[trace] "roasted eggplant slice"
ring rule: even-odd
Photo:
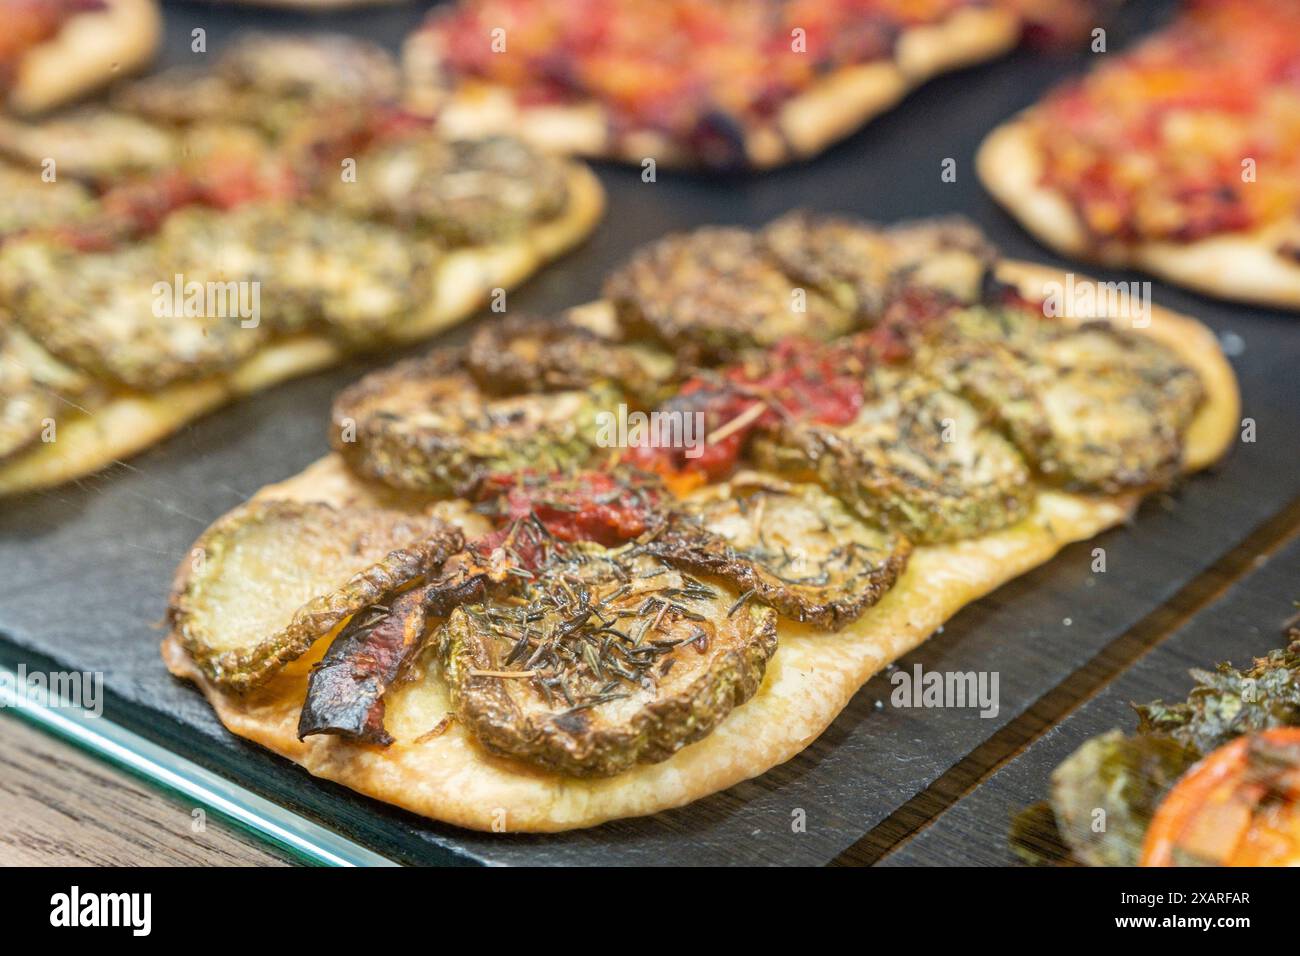
[[[510,137],[494,137],[478,140],[446,140],[430,135],[404,137],[369,150],[359,158],[356,182],[334,181],[330,195],[342,211],[429,231],[450,245],[485,244],[510,238],[534,223],[555,217],[568,203],[568,175],[562,162]]]
[[[767,476],[747,472],[722,485],[711,486],[681,503],[666,529],[644,545],[644,550],[678,567],[723,578],[753,600],[769,604],[786,617],[834,630],[852,621],[888,591],[906,566],[910,545],[899,535],[866,525],[838,500],[814,484],[792,484]]]
[[[916,371],[881,365],[868,371],[867,402],[848,425],[826,425],[811,421],[785,423],[776,437],[755,441],[754,454],[759,461],[774,470],[813,477],[871,522],[898,531],[917,543],[932,543],[975,536],[1010,525],[1027,515],[1034,489],[1027,466],[1012,444],[985,424],[973,406]]]
[[[0,327],[0,461],[25,448],[39,437],[46,419],[53,419],[56,410],[54,397],[37,382],[20,356],[11,344],[11,337]]]
[[[908,283],[947,293],[959,301],[972,302],[978,297],[996,253],[975,226],[958,219],[938,219],[884,229],[848,219],[795,212],[778,219],[762,231],[763,244],[792,278],[816,288],[863,321],[875,321],[882,315],[891,296]]]
[[[339,510],[324,503],[253,502],[215,523],[197,542],[188,571],[173,594],[169,614],[174,631],[203,671],[215,682],[240,692],[258,685],[358,611],[377,603],[418,578],[437,571],[448,556],[464,547],[460,533],[436,519],[376,509]]]
[[[1181,465],[1182,433],[1202,399],[1202,385],[1195,374],[1162,345],[1145,336],[1124,332],[1103,321],[1072,328],[1019,310],[979,308],[954,312],[926,353],[925,362],[946,386],[961,393],[999,426],[1045,479],[1075,491],[1107,493],[1163,486],[1175,478]]]
[[[645,344],[616,342],[602,337],[585,328],[559,318],[514,316],[484,326],[471,340],[467,350],[467,366],[482,389],[495,394],[516,394],[529,391],[550,391],[582,388],[603,380],[613,382],[642,405],[651,405],[664,394],[665,386],[674,378],[677,363],[669,353]]]
[[[770,608],[738,604],[734,593],[690,577],[646,555],[630,558],[593,546],[573,549],[539,570],[518,599],[463,606],[452,613],[442,635],[456,716],[488,750],[575,776],[611,776],[640,763],[658,762],[711,732],[726,715],[757,692],[767,662],[777,648],[775,616]]]
[[[853,317],[814,288],[804,288],[782,271],[755,234],[736,228],[703,228],[688,234],[672,235],[649,245],[609,277],[603,294],[615,304],[621,324],[630,332],[648,335],[689,360],[728,360],[746,348],[769,346],[784,338],[798,335],[827,341],[849,331]]]
[[[447,494],[466,494],[487,476],[533,470],[542,473],[567,470],[589,459],[597,440],[597,413],[615,408],[621,399],[613,389],[601,384],[588,389],[495,398],[485,395],[455,353],[439,352],[368,376],[339,395],[334,407],[332,438],[334,446],[357,473],[395,487]]]
[[[127,386],[151,390],[181,379],[189,379],[225,370],[252,353],[264,340],[265,328],[259,323],[248,325],[240,313],[238,283],[211,268],[173,266],[158,240],[104,253],[79,253],[64,245],[32,240],[7,244],[0,254],[0,294],[19,323],[41,346],[59,359],[94,376]],[[177,273],[204,291],[192,310],[184,293],[178,310],[170,278]],[[209,308],[219,292],[222,307]]]

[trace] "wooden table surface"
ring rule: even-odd
[[[0,827],[0,865],[9,866],[195,866],[280,866],[286,863],[263,844],[208,815],[196,819],[195,808],[11,716],[0,716]]]

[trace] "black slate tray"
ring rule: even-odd
[[[1048,779],[1052,770],[1090,736],[1116,729],[1133,732],[1137,718],[1129,704],[1161,699],[1181,701],[1192,687],[1189,668],[1209,669],[1225,659],[1240,667],[1275,648],[1285,646],[1284,624],[1294,619],[1300,594],[1300,538],[1296,538],[1269,558],[1228,592],[1224,599],[1175,633],[1055,728],[991,776],[983,784],[883,861],[884,865],[1006,865],[1018,862],[1006,839],[1012,814],[1048,796]]]
[[[273,389],[197,422],[172,440],[107,472],[56,490],[0,503],[0,659],[104,672],[109,717],[389,856],[412,862],[562,863],[826,863],[838,855],[1296,499],[1300,486],[1294,455],[1300,409],[1293,373],[1300,346],[1300,324],[1284,314],[1215,303],[1156,285],[1155,301],[1196,315],[1245,349],[1233,360],[1260,440],[1238,447],[1224,466],[1145,508],[1135,524],[1078,547],[968,609],[903,664],[935,669],[1000,671],[1002,708],[996,720],[957,710],[908,711],[876,706],[891,690],[883,676],[868,684],[827,732],[801,756],[759,778],[681,810],[554,837],[481,835],[422,821],[321,781],[225,733],[197,692],[167,675],[156,653],[170,574],[204,526],[262,485],[293,473],[326,452],[325,425],[332,394],[367,369],[394,359],[385,355]],[[545,312],[595,297],[603,275],[638,245],[670,231],[705,223],[759,224],[797,206],[852,212],[883,221],[961,212],[981,224],[1009,255],[1062,264],[1017,228],[978,187],[971,166],[974,149],[987,129],[1032,101],[1056,79],[1086,67],[1090,54],[1024,53],[929,84],[894,111],[811,163],[759,176],[724,178],[660,174],[658,183],[644,184],[634,168],[600,167],[612,210],[590,243],[510,296],[511,309]],[[317,17],[171,3],[168,14],[168,62],[188,61],[190,30],[204,26],[213,52],[240,26],[349,29],[395,47],[424,5]],[[1109,30],[1112,51],[1164,18],[1168,5],[1133,3]],[[1090,548],[1107,548],[1109,573],[1090,573]],[[950,156],[959,163],[956,183],[940,181],[941,163]],[[807,814],[807,833],[791,832],[796,808]]]

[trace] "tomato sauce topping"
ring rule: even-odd
[[[1250,0],[1196,0],[1186,15],[1133,50],[1054,92],[1044,101],[1035,124],[1045,160],[1044,184],[1065,194],[1096,242],[1155,240],[1190,242],[1212,235],[1250,229],[1300,212],[1300,1],[1282,0],[1264,10]]]
[[[444,59],[452,73],[510,87],[525,105],[596,101],[607,107],[617,132],[649,128],[696,146],[734,148],[744,134],[736,128],[737,118],[769,116],[828,71],[889,56],[904,28],[939,21],[963,7],[984,5],[978,0],[788,0],[784,2],[671,0],[573,0],[560,4],[523,0],[478,0],[434,11],[426,28],[438,39]]]

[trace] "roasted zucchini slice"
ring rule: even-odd
[[[46,160],[54,160],[58,180],[73,178],[103,183],[129,175],[155,172],[169,167],[179,156],[178,142],[174,134],[135,116],[96,107],[86,107],[33,123],[0,117],[0,152],[18,164],[40,173]]]
[[[999,253],[976,225],[960,217],[942,217],[905,222],[890,227],[884,231],[893,251],[892,261],[893,281],[900,288],[920,288],[944,294],[959,302],[972,303],[979,301],[983,295]]]
[[[768,467],[814,478],[871,522],[900,532],[919,544],[973,537],[1014,523],[1027,515],[1034,491],[1027,465],[1012,445],[999,433],[985,425],[973,406],[916,371],[880,365],[867,372],[867,402],[849,425],[828,425],[810,421],[784,423],[776,436],[755,441],[754,457]]]
[[[725,716],[757,692],[767,663],[777,647],[775,615],[770,608],[738,604],[735,593],[688,576],[647,555],[629,557],[593,546],[572,549],[536,574],[517,599],[462,606],[451,613],[442,636],[456,717],[491,751],[574,776],[612,776],[639,763],[658,762],[711,732]]]
[[[761,232],[765,247],[791,277],[818,289],[863,322],[880,318],[892,295],[905,285],[915,284],[949,294],[959,301],[976,301],[983,287],[985,277],[997,254],[976,227],[959,219],[940,219],[907,224],[885,229],[849,219],[795,212],[778,219]]]
[[[939,380],[971,401],[1006,433],[1044,479],[1074,491],[1108,493],[1167,485],[1179,474],[1182,452],[1182,433],[1201,401],[1203,389],[1198,377],[1160,343],[1102,322],[1072,328],[1019,310],[978,308],[954,312],[924,353],[924,360]]]
[[[0,327],[0,460],[24,449],[40,436],[45,420],[54,418],[56,409],[54,397],[36,381],[11,342],[11,337]]]
[[[274,134],[298,123],[309,107],[395,99],[400,90],[400,77],[392,57],[375,44],[338,34],[326,36],[247,34],[223,51],[215,69],[176,68],[124,84],[113,91],[113,104],[119,108],[168,123],[181,125],[207,121],[253,123]]]
[[[385,709],[384,697],[389,687],[405,675],[430,646],[425,638],[459,606],[483,602],[487,597],[506,598],[518,592],[520,577],[530,579],[532,571],[548,562],[559,542],[535,520],[523,520],[473,542],[446,560],[434,581],[413,587],[387,603],[374,605],[356,613],[336,637],[309,677],[307,696],[300,715],[298,737],[329,733],[385,747],[393,742],[384,725]]]
[[[906,566],[910,545],[898,534],[869,526],[816,484],[791,484],[769,476],[746,472],[721,485],[711,486],[680,503],[667,528],[644,545],[644,550],[678,567],[723,578],[753,600],[771,605],[784,616],[831,630],[844,626],[878,601],[893,585]]]
[[[835,217],[817,217],[805,212],[793,212],[782,217],[762,229],[762,240],[767,250],[793,280],[820,290],[842,308],[862,319],[875,319],[883,311],[889,287],[892,254],[890,244],[881,231],[852,221]]]
[[[690,233],[668,236],[638,252],[606,281],[604,295],[615,304],[621,324],[630,332],[648,335],[690,360],[726,360],[751,347],[766,347],[795,334],[828,341],[850,330],[853,316],[813,288],[805,288],[782,272],[757,235],[737,228],[703,228]]]
[[[587,389],[502,397],[486,396],[463,365],[460,354],[439,352],[370,375],[340,394],[334,405],[332,443],[356,473],[396,487],[445,494],[467,494],[488,476],[531,470],[544,473],[569,470],[590,458],[598,437],[598,413],[615,409],[621,398],[612,387],[600,384]]]
[[[41,347],[63,361],[100,379],[149,391],[178,380],[190,379],[225,370],[252,353],[265,339],[263,324],[247,324],[240,314],[238,282],[244,275],[224,275],[203,260],[173,261],[165,254],[165,240],[158,239],[108,252],[81,253],[63,245],[36,240],[8,243],[0,253],[0,295],[18,322]],[[184,294],[178,311],[171,278],[178,273],[204,291],[191,311]]]
[[[568,202],[568,174],[562,162],[510,137],[448,141],[430,134],[397,139],[369,150],[359,158],[356,182],[335,180],[330,189],[331,199],[345,212],[429,231],[450,245],[477,245],[509,239],[534,223],[558,216]]]
[[[97,207],[87,188],[72,180],[42,181],[39,164],[23,170],[0,162],[0,194],[6,198],[0,209],[0,240],[31,230],[46,229],[51,227],[72,226],[90,219]]]
[[[233,211],[228,222],[216,222],[219,229],[251,247],[265,272],[265,304],[270,324],[281,330],[293,330],[312,323],[350,344],[367,344],[382,339],[413,314],[426,307],[430,294],[430,274],[439,253],[436,243],[411,239],[391,226],[358,220],[335,211],[257,204]]]
[[[1179,362],[1165,347],[1145,336],[1123,332],[1106,323],[1094,323],[1055,339],[1046,351],[1043,363],[1051,376],[1042,388],[1042,401],[1060,459],[1049,472],[1071,490],[1108,493],[1169,485],[1180,473],[1183,447],[1182,434],[1203,398],[1203,386],[1195,372]]]
[[[381,601],[420,577],[437,571],[447,557],[463,548],[462,534],[437,519],[377,509],[340,510],[323,503],[255,501],[223,517],[200,537],[169,604],[171,628],[205,674],[220,685],[242,692],[258,685],[358,611]]]
[[[400,74],[392,57],[377,44],[342,34],[286,34],[253,33],[245,35],[223,52],[216,72],[238,88],[253,89],[270,96],[314,101],[325,100],[392,99],[400,93]]]
[[[652,405],[664,395],[665,386],[676,376],[677,364],[670,354],[647,344],[615,342],[563,319],[528,316],[513,316],[486,325],[471,338],[466,355],[467,366],[482,389],[495,394],[516,394],[529,391],[549,391],[582,388],[603,380],[613,382],[643,406]]]
[[[15,323],[0,336],[3,341],[2,351],[13,359],[32,382],[53,394],[67,399],[82,398],[104,390],[104,386],[83,372],[59,360],[42,347],[25,331]]]
[[[205,68],[185,66],[168,69],[118,85],[111,89],[108,100],[115,109],[163,124],[183,125],[201,122],[224,123],[259,120],[258,114],[241,111],[245,100],[236,94],[227,80],[214,71]]]

